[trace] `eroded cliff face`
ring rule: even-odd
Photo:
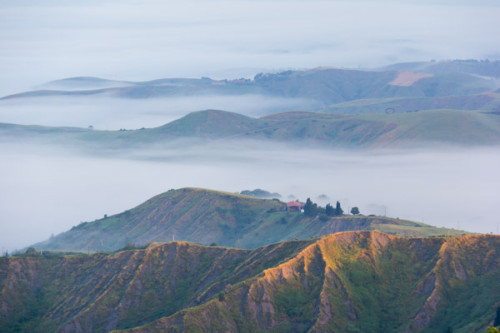
[[[5,330],[81,332],[103,332],[118,328],[127,328],[147,323],[189,307],[204,303],[217,293],[268,268],[293,255],[312,242],[295,241],[264,247],[253,251],[216,247],[208,247],[186,242],[174,242],[150,245],[147,249],[123,251],[112,254],[102,254],[50,257],[37,256],[24,258],[2,258],[0,265],[1,292],[0,303],[0,332]]]
[[[496,236],[469,236],[449,239],[435,238],[404,239],[376,232],[346,232],[325,237],[309,246],[293,258],[282,264],[264,271],[260,277],[246,281],[225,295],[224,299],[215,299],[202,306],[159,320],[129,332],[177,331],[209,331],[214,328],[218,331],[233,332],[273,331],[344,332],[350,331],[383,332],[442,332],[451,327],[457,332],[469,332],[480,331],[494,319],[496,308],[500,299],[499,285],[500,277],[500,238]]]
[[[494,319],[500,298],[500,237],[488,235],[468,236],[457,238],[401,238],[377,232],[357,231],[329,235],[318,240],[285,242],[253,250],[243,250],[219,247],[208,247],[186,242],[155,243],[144,249],[105,254],[62,256],[36,256],[20,258],[0,258],[0,331],[14,331],[105,332],[118,329],[133,332],[180,331],[252,332],[257,331],[290,331],[329,332],[333,331],[402,332],[441,332],[451,327],[457,332],[472,332],[482,329]]]

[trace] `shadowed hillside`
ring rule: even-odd
[[[74,227],[70,230],[35,245],[38,249],[93,251],[116,250],[124,247],[128,244],[145,244],[149,242],[163,242],[175,239],[205,244],[215,243],[219,245],[243,248],[256,248],[264,245],[292,239],[305,239],[348,230],[379,230],[389,233],[405,236],[460,235],[460,231],[434,227],[420,223],[383,217],[348,216],[330,217],[323,215],[308,217],[301,213],[289,212],[285,211],[285,203],[276,200],[262,199],[236,194],[193,188],[184,188],[163,193],[130,210],[92,222],[86,222]]]
[[[123,251],[112,254],[103,254],[62,256],[48,251],[43,255],[36,253],[22,257],[0,258],[0,332],[106,332],[112,329],[132,327],[172,314],[187,307],[203,303],[225,288],[253,276],[295,254],[311,242],[296,241],[264,247],[253,251],[202,246],[184,242],[173,242],[162,244],[152,244],[147,249]]]

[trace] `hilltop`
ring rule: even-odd
[[[271,332],[283,331],[314,332],[337,331],[394,332],[444,332],[449,328],[456,332],[481,332],[496,320],[500,286],[500,237],[490,235],[475,235],[456,238],[401,238],[374,231],[358,231],[333,234],[314,241],[290,241],[253,250],[243,250],[218,247],[207,247],[186,242],[154,243],[146,248],[105,254],[61,256],[51,253],[40,254],[34,253],[20,257],[0,258],[0,331],[104,332],[119,329],[129,332],[179,332],[208,331]]]
[[[398,234],[402,236],[461,235],[461,231],[434,227],[416,222],[377,216],[352,216],[328,217],[324,214],[313,217],[307,217],[300,213],[286,211],[286,204],[277,200],[263,199],[231,193],[195,188],[185,188],[177,190],[171,190],[157,196],[130,210],[92,222],[85,222],[34,246],[40,249],[90,251],[116,250],[131,244],[141,245],[151,242],[163,242],[175,239],[199,243],[208,245],[214,243],[225,246],[250,249],[285,240],[313,238],[337,232],[352,230],[378,230],[392,234]]]
[[[289,144],[299,143],[301,147],[346,148],[399,148],[422,147],[441,145],[470,146],[488,146],[500,143],[500,115],[492,113],[452,110],[441,110],[385,114],[340,115],[310,112],[286,112],[259,118],[252,118],[236,113],[217,110],[206,110],[191,113],[177,120],[156,128],[134,130],[104,131],[90,129],[0,124],[0,137],[18,142],[30,141],[62,145],[85,150],[105,149],[107,151],[150,147],[179,147],[179,145],[192,145],[209,144],[217,141],[225,143],[252,141],[271,142]]]

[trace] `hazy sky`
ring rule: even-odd
[[[196,77],[207,76],[216,78],[252,76],[259,71],[308,68],[317,66],[362,67],[378,66],[402,61],[471,58],[500,59],[500,3],[495,0],[430,1],[414,0],[375,0],[355,1],[281,0],[252,1],[248,0],[214,1],[188,0],[176,1],[126,0],[96,1],[46,1],[0,0],[0,96],[28,89],[50,80],[74,76],[96,76],[114,79],[145,80],[165,77],[186,76]]]

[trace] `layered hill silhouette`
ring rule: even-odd
[[[184,240],[208,245],[214,243],[219,245],[250,249],[286,240],[305,239],[348,230],[376,230],[403,236],[462,235],[462,231],[433,227],[422,223],[377,216],[348,216],[330,217],[323,214],[308,218],[301,212],[286,212],[286,204],[277,200],[263,199],[236,194],[196,188],[184,188],[163,193],[130,210],[92,222],[85,222],[67,231],[35,245],[36,248],[47,250],[112,251],[132,245],[142,245],[152,242],[164,242],[174,240]]]
[[[215,110],[207,110],[191,113],[175,121],[156,128],[134,130],[104,131],[79,128],[32,126],[8,124],[0,124],[0,136],[6,140],[45,142],[60,145],[73,145],[81,149],[90,148],[123,149],[152,146],[158,147],[170,145],[176,147],[181,140],[186,144],[206,144],[216,141],[228,143],[246,141],[260,141],[280,143],[300,143],[300,147],[351,148],[398,148],[421,147],[433,145],[449,145],[466,146],[495,145],[500,143],[500,115],[492,113],[450,110],[442,110],[388,114],[358,115],[337,115],[309,112],[286,112],[259,118],[253,118],[231,112]]]
[[[251,332],[332,332],[444,332],[449,329],[455,332],[482,332],[496,320],[500,286],[500,237],[491,235],[474,235],[455,238],[401,238],[374,231],[352,231],[329,235],[314,241],[290,241],[251,250],[210,247],[184,242],[154,243],[146,248],[104,254],[62,256],[50,253],[41,254],[33,251],[23,256],[0,258],[0,331],[61,332],[107,332],[113,330],[128,332],[208,332],[212,331]]]
[[[500,111],[500,97],[497,91],[499,74],[500,61],[447,61],[439,62],[397,64],[376,70],[355,70],[324,67],[301,71],[286,71],[278,73],[261,73],[250,79],[223,80],[176,78],[168,78],[142,82],[116,81],[90,77],[74,77],[47,83],[39,90],[25,92],[3,97],[2,99],[17,99],[33,97],[50,97],[59,96],[70,97],[103,96],[118,98],[148,98],[203,95],[259,95],[312,100],[325,112],[336,113],[384,113],[390,110],[401,112],[447,108],[473,110]],[[372,99],[379,99],[379,103],[373,103]]]

